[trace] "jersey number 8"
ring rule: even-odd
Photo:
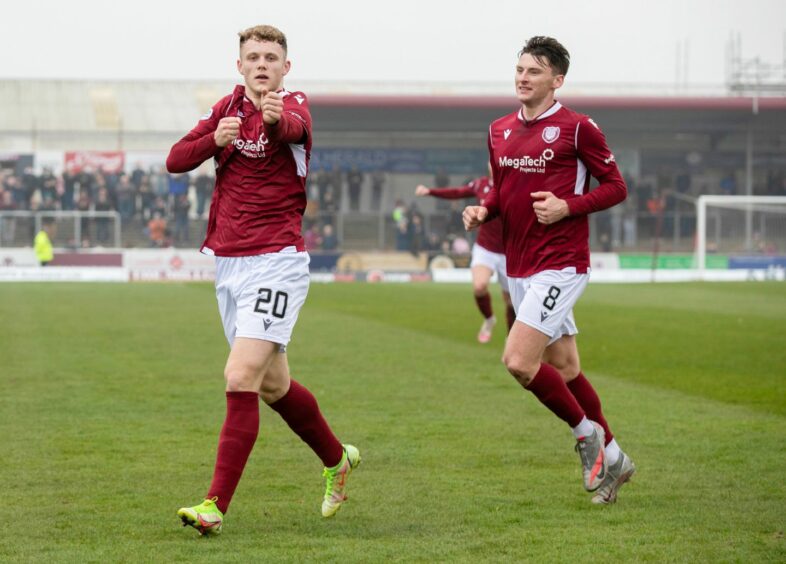
[[[548,291],[547,296],[543,302],[543,306],[549,310],[552,311],[556,304],[556,300],[562,291],[556,286],[551,286]]]

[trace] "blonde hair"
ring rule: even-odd
[[[248,28],[238,33],[239,37],[239,45],[242,46],[245,42],[250,40],[274,42],[280,44],[286,55],[287,49],[287,42],[285,34],[274,26],[266,25],[260,25]]]

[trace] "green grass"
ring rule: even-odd
[[[593,507],[583,488],[569,430],[512,380],[499,361],[504,338],[499,330],[487,347],[473,341],[480,320],[466,285],[313,285],[288,351],[293,375],[313,391],[338,436],[360,447],[365,461],[349,483],[351,499],[334,520],[322,520],[318,511],[323,485],[318,460],[270,409],[263,408],[260,437],[235,497],[221,538],[202,539],[178,525],[176,508],[197,502],[209,484],[224,407],[222,370],[227,350],[210,284],[0,284],[0,418],[5,518],[0,534],[0,561],[119,562],[228,561],[232,562],[519,561],[786,561],[786,285],[775,283],[730,284],[590,285],[576,310],[584,369],[600,393],[611,427],[640,470],[613,507]]]

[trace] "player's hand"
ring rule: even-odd
[[[214,139],[218,147],[225,147],[231,143],[238,137],[241,121],[239,117],[224,117],[219,121],[218,126],[214,134]]]
[[[423,185],[418,185],[415,190],[415,195],[418,196],[428,196],[430,192],[429,188]]]
[[[530,195],[534,199],[533,208],[539,223],[548,225],[555,223],[568,216],[569,212],[568,204],[565,200],[558,198],[551,192],[535,192]]]
[[[462,216],[464,226],[466,231],[470,231],[483,223],[488,215],[488,209],[483,206],[467,206],[464,210]]]
[[[284,103],[280,95],[275,92],[263,92],[261,103],[261,109],[264,123],[271,125],[275,125],[280,120],[283,113]]]

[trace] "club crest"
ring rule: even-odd
[[[548,143],[552,143],[558,139],[560,134],[560,128],[555,126],[550,126],[543,129],[542,136],[543,140]]]

